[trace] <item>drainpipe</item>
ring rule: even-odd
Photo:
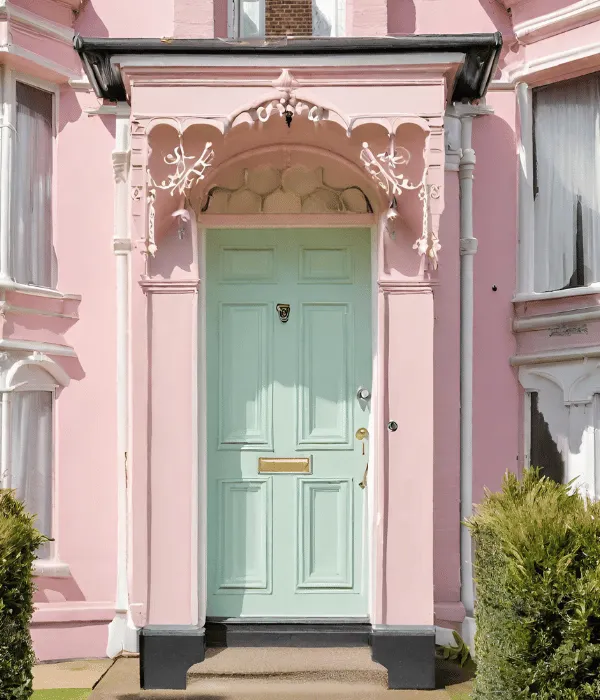
[[[459,163],[460,212],[460,377],[460,517],[461,599],[466,615],[462,628],[462,637],[473,655],[475,628],[474,614],[475,600],[473,576],[471,532],[463,523],[473,515],[473,384],[474,260],[478,242],[473,233],[473,181],[476,159],[472,144],[472,126],[474,117],[493,113],[492,109],[484,105],[478,106],[458,104],[454,106],[454,115],[459,118],[461,126],[461,155]]]
[[[129,202],[128,197],[129,163],[130,110],[127,104],[119,103],[116,108],[116,125],[115,148],[112,154],[115,183],[114,227],[113,248],[116,260],[117,391],[116,417],[117,421],[117,586],[114,618],[109,626],[107,656],[114,657],[123,652],[137,652],[137,631],[132,619],[129,604],[129,504],[128,489],[130,480],[128,471],[129,443],[129,307],[131,237],[129,227]]]
[[[474,256],[477,250],[477,240],[473,234],[473,174],[476,162],[475,153],[472,147],[472,115],[461,116],[461,156],[459,164],[460,208],[460,313],[461,317],[460,328],[460,469],[461,473],[460,498],[461,533],[460,538],[461,564],[461,600],[465,608],[466,616],[463,626],[463,637],[471,650],[473,649],[474,627],[474,590],[472,566],[472,546],[470,530],[464,525],[464,520],[472,516],[473,508],[473,469],[472,446],[473,394],[473,282]]]

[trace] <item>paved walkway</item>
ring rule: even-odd
[[[96,659],[40,664],[34,668],[34,700],[80,700],[89,696],[88,700],[165,700],[169,698],[196,700],[313,700],[430,700],[469,700],[471,685],[465,678],[465,673],[456,665],[444,662],[438,664],[439,689],[432,691],[387,691],[385,670],[370,659],[370,649],[278,649],[275,655],[273,649],[230,649],[208,649],[206,662],[190,668],[187,691],[141,691],[139,685],[139,662],[138,658]],[[57,690],[54,694],[51,689],[91,689],[78,695],[75,691]]]

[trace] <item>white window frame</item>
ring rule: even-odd
[[[59,544],[57,536],[58,515],[57,500],[57,446],[56,433],[57,417],[56,394],[62,388],[68,386],[70,379],[67,373],[54,360],[41,353],[36,352],[29,354],[3,353],[0,363],[0,394],[2,407],[0,429],[1,440],[0,463],[1,487],[9,486],[8,477],[11,470],[11,398],[14,393],[40,391],[50,392],[52,396],[52,433],[51,478],[52,502],[51,535],[54,540],[50,543],[48,559],[37,559],[34,563],[34,575],[39,576],[61,578],[70,577],[71,573],[68,565],[61,561],[59,554]],[[39,370],[34,373],[30,370],[34,367]]]
[[[524,82],[519,82],[516,87],[518,110],[520,125],[518,141],[519,174],[518,183],[518,286],[514,301],[527,301],[578,296],[600,292],[600,281],[584,286],[545,292],[534,292],[535,274],[535,207],[534,184],[534,150],[533,145],[534,135],[533,90],[555,82],[561,82],[576,77],[567,72],[549,83],[536,83],[532,86]],[[587,74],[597,73],[599,68],[592,68]]]
[[[566,361],[519,367],[519,381],[524,390],[523,440],[524,452],[523,466],[529,466],[531,440],[531,393],[543,391],[544,386],[541,382],[549,381],[561,390],[564,407],[569,411],[568,419],[570,431],[572,416],[570,412],[573,407],[587,405],[590,412],[589,426],[593,431],[593,444],[580,445],[588,459],[592,457],[594,464],[586,464],[584,470],[574,474],[580,461],[578,453],[571,454],[569,444],[569,433],[556,440],[557,448],[563,456],[566,480],[577,477],[580,487],[585,484],[589,493],[595,498],[600,500],[600,367],[590,367],[589,363],[578,361]]]
[[[18,82],[51,93],[53,102],[52,147],[52,185],[51,244],[53,245],[57,223],[57,194],[56,179],[58,170],[57,155],[57,148],[59,101],[60,90],[58,85],[14,70],[5,65],[0,65],[1,86],[0,95],[1,118],[0,140],[0,286],[26,290],[55,291],[57,274],[55,256],[52,254],[51,267],[51,285],[47,287],[16,282],[11,273],[10,247],[11,215],[10,198],[11,200],[13,166],[16,113],[16,87]]]
[[[240,20],[241,16],[240,7],[240,0],[228,0],[228,37],[237,40],[241,39],[240,30]],[[266,32],[266,0],[256,0],[259,2],[260,26],[259,37],[264,39]]]
[[[228,37],[235,40],[241,39],[239,28],[240,16],[240,4],[241,0],[228,0]],[[347,6],[346,0],[337,0],[337,6],[335,31],[330,35],[334,37],[346,36]],[[264,38],[266,33],[266,0],[258,0],[259,4],[260,22],[260,38]]]

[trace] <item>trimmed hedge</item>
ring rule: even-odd
[[[524,698],[543,700],[583,700],[600,698],[600,504],[589,502],[568,486],[540,477],[538,469],[528,469],[520,481],[512,474],[506,474],[501,493],[486,492],[485,499],[469,522],[475,543],[475,575],[477,590],[475,650],[477,665],[474,699],[517,700]]]
[[[22,503],[15,498],[12,492],[0,489],[0,700],[18,700],[32,696],[32,667],[35,662],[29,627],[33,611],[33,574],[32,567],[38,547],[49,540],[36,530],[33,524],[33,517],[27,514]]]

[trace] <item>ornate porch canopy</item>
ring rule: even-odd
[[[155,230],[165,216],[179,216],[180,224],[191,217],[189,196],[200,187],[217,186],[210,174],[246,151],[264,149],[277,142],[283,148],[320,149],[355,167],[374,182],[379,212],[385,214],[393,238],[402,195],[401,217],[406,227],[418,234],[413,246],[433,268],[437,266],[439,220],[443,209],[444,149],[444,113],[449,101],[476,101],[483,96],[494,72],[501,45],[500,34],[326,39],[292,39],[255,43],[214,40],[144,40],[75,38],[75,45],[98,97],[132,103],[132,192],[134,212],[147,236],[147,251],[153,255],[156,250]],[[150,204],[147,213],[139,206],[145,199]]]

